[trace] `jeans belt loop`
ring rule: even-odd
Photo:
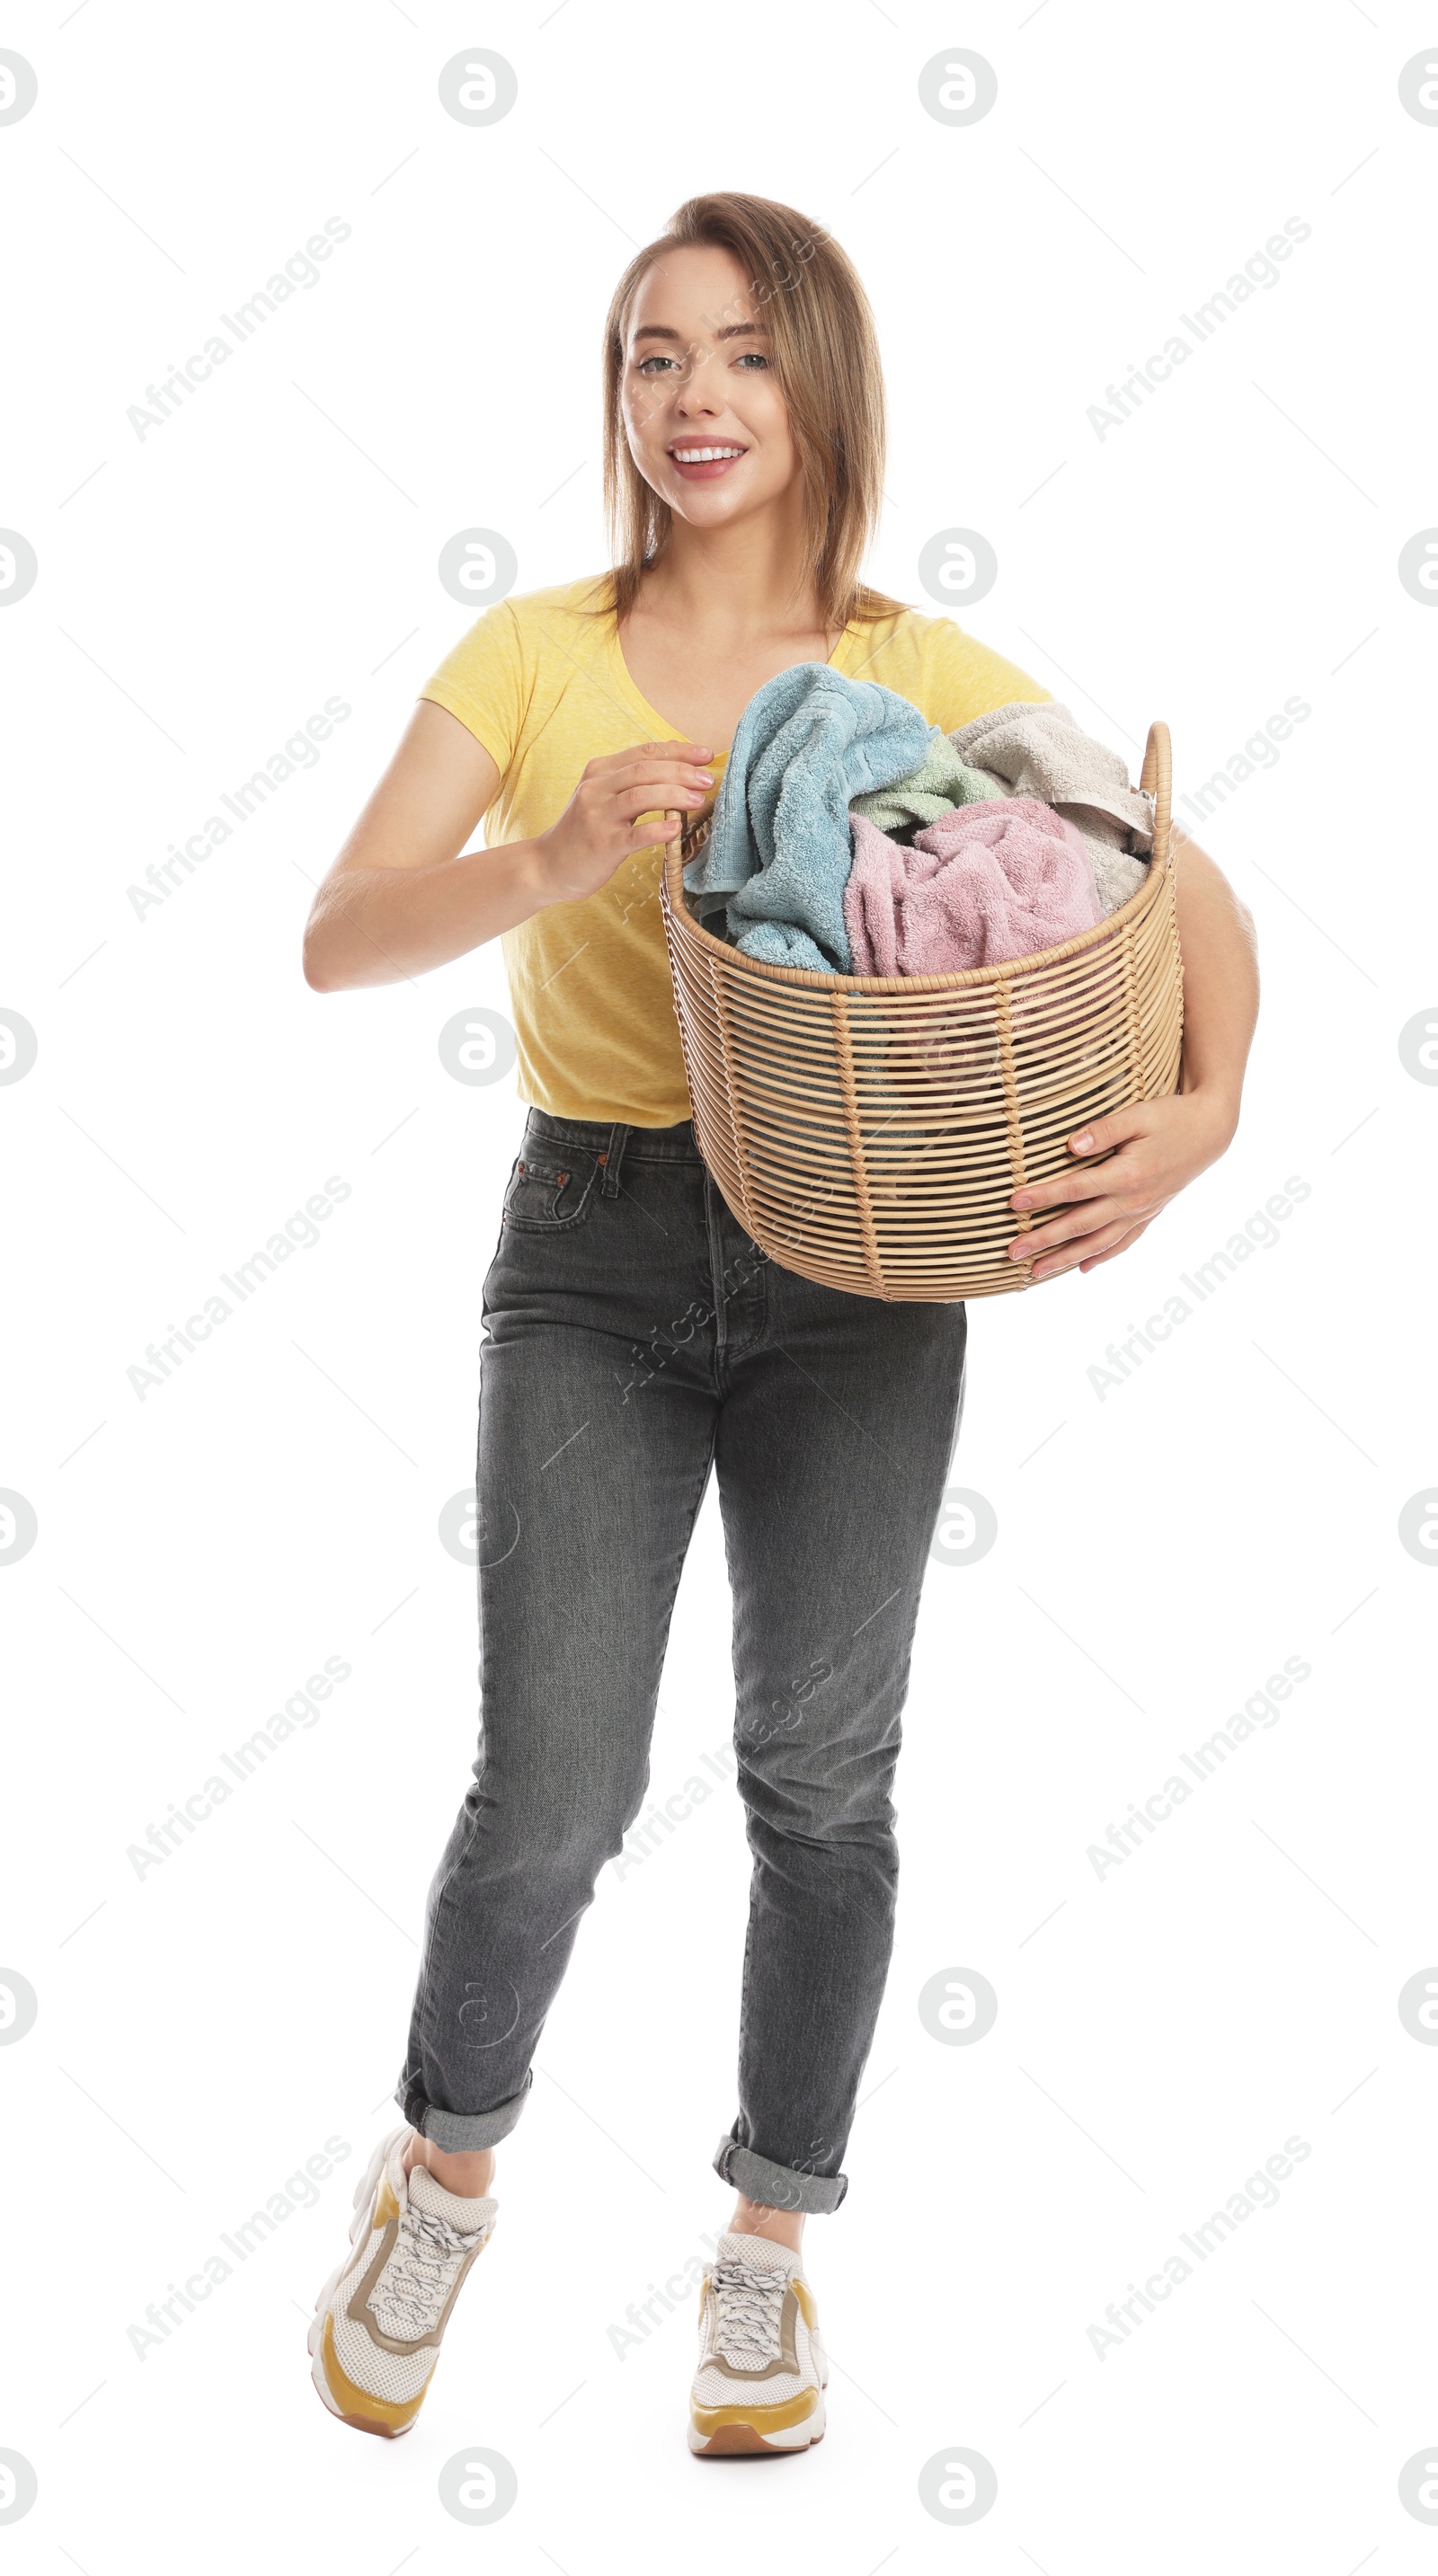
[[[608,1146],[604,1158],[604,1175],[602,1197],[611,1198],[619,1195],[621,1166],[625,1146],[630,1131],[626,1125],[616,1123],[611,1129]]]

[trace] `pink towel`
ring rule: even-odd
[[[885,976],[939,974],[1001,962],[1058,945],[1103,919],[1089,856],[1078,828],[1037,799],[1022,797],[983,801],[955,809],[918,833],[912,846],[899,845],[862,816],[851,816],[854,856],[843,902],[855,973]]]

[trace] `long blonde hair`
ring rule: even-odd
[[[877,526],[881,502],[886,439],[884,387],[873,313],[852,262],[828,233],[786,205],[746,194],[720,193],[694,197],[677,209],[666,234],[638,252],[619,280],[606,319],[604,345],[604,494],[614,562],[603,610],[622,622],[633,606],[646,568],[665,552],[673,514],[643,477],[631,454],[623,422],[622,396],[628,316],[635,292],[654,263],[676,249],[697,245],[723,248],[738,260],[769,333],[769,353],[786,401],[802,474],[808,565],[826,627],[896,614],[903,605],[859,581],[860,568]]]

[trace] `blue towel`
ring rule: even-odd
[[[809,663],[786,668],[755,693],[741,715],[720,787],[708,841],[683,874],[699,915],[754,958],[821,972],[851,972],[851,952],[843,915],[843,895],[852,862],[848,810],[852,796],[889,785],[918,768],[926,756],[930,732],[925,715],[898,694],[874,682],[850,680],[827,664]]]

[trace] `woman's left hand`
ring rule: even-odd
[[[1107,1153],[1110,1158],[1013,1193],[1009,1205],[1023,1217],[1059,1209],[1053,1220],[1033,1224],[1008,1247],[1013,1261],[1034,1260],[1033,1280],[1037,1282],[1076,1267],[1085,1272],[1113,1258],[1136,1242],[1165,1204],[1226,1150],[1237,1124],[1237,1103],[1197,1090],[1137,1105],[1096,1121],[1067,1140],[1075,1157]]]

